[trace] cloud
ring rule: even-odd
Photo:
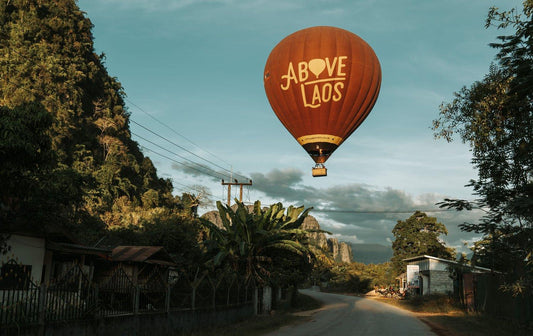
[[[462,251],[467,250],[462,241],[473,241],[477,235],[460,231],[458,226],[465,222],[474,222],[482,215],[478,212],[441,211],[435,204],[443,199],[443,195],[436,193],[426,193],[418,195],[411,195],[402,190],[395,189],[390,187],[379,187],[355,183],[318,188],[304,184],[304,172],[296,169],[288,168],[286,169],[275,169],[265,174],[261,173],[255,173],[251,174],[254,184],[254,190],[262,193],[267,197],[275,200],[315,208],[310,212],[318,221],[323,229],[330,232],[341,241],[363,243],[377,243],[385,245],[390,245],[393,239],[392,231],[398,220],[404,220],[417,210],[425,211],[429,216],[435,217],[447,227],[449,234],[441,237],[448,245]]]
[[[171,166],[172,169],[178,172],[184,173],[184,174],[196,177],[205,177],[213,181],[218,181],[223,178],[226,174],[217,172],[210,169],[208,169],[203,166],[195,164],[190,164],[186,163],[182,164],[172,163]]]
[[[274,169],[265,174],[261,173],[252,173],[251,177],[253,181],[254,190],[264,193],[265,195],[274,199],[280,199],[291,202],[301,202],[306,200],[313,194],[315,189],[311,187],[304,187],[301,183],[303,180],[303,172],[300,170],[292,168],[285,169]]]
[[[285,169],[276,169],[272,170],[266,174],[260,173],[252,173],[251,176],[254,182],[254,189],[263,192],[267,196],[278,199],[281,198],[287,202],[302,202],[306,205],[317,207],[319,209],[325,208],[329,210],[355,210],[378,211],[389,210],[412,209],[415,204],[412,198],[403,191],[390,188],[386,188],[382,190],[371,186],[356,183],[343,185],[337,185],[321,189],[302,184],[304,173],[300,170],[289,168]]]

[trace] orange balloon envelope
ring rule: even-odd
[[[279,119],[286,128],[303,147],[317,164],[316,168],[323,168],[325,175],[323,164],[330,156],[356,129],[364,121],[376,102],[381,84],[381,69],[378,59],[370,46],[358,36],[348,31],[334,27],[320,26],[300,30],[284,38],[271,52],[266,63],[264,73],[264,87],[271,106]]]

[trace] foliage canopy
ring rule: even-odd
[[[437,218],[427,216],[424,212],[417,211],[405,221],[399,220],[393,229],[394,240],[392,244],[393,252],[393,256],[391,259],[393,266],[394,273],[398,275],[405,272],[406,264],[403,259],[416,256],[427,255],[447,259],[453,259],[455,256],[455,252],[452,248],[446,247],[439,237],[448,232],[444,224],[437,222]]]
[[[213,223],[203,219],[203,223],[209,230],[209,238],[206,243],[214,255],[213,261],[215,266],[222,267],[227,266],[233,271],[260,284],[271,284],[279,282],[290,283],[298,282],[306,278],[311,271],[312,254],[309,248],[306,234],[310,231],[301,229],[302,224],[310,209],[304,210],[304,206],[296,208],[290,205],[286,210],[280,202],[262,210],[260,201],[256,201],[251,211],[241,202],[237,201],[236,211],[218,201],[217,205],[222,222],[222,227],[218,227]]]
[[[130,116],[124,102],[125,94],[120,83],[108,74],[104,64],[104,56],[94,53],[92,23],[78,7],[75,0],[11,0],[0,2],[0,151],[2,158],[0,173],[2,192],[0,215],[4,232],[10,226],[28,225],[30,230],[46,230],[54,223],[71,232],[83,243],[93,244],[104,234],[104,230],[131,225],[140,225],[151,218],[160,218],[162,213],[168,213],[171,217],[183,211],[184,207],[181,199],[172,195],[173,188],[170,180],[159,178],[151,160],[143,155],[137,143],[131,139],[129,127]]]
[[[433,122],[436,137],[443,137],[450,142],[457,133],[462,140],[470,145],[472,152],[472,163],[478,172],[478,178],[469,182],[478,198],[474,201],[447,199],[440,206],[460,210],[477,208],[485,211],[485,215],[479,223],[466,223],[461,226],[462,230],[482,233],[485,237],[474,246],[475,254],[473,261],[481,266],[494,267],[507,274],[517,293],[532,292],[533,258],[533,0],[525,0],[521,14],[516,10],[502,11],[492,7],[485,26],[514,29],[514,34],[499,37],[497,42],[490,45],[497,49],[496,64],[491,65],[489,72],[483,79],[457,92],[453,101],[441,105],[439,118]]]

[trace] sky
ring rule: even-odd
[[[439,208],[434,205],[447,197],[473,200],[472,190],[465,187],[469,180],[476,178],[468,145],[455,141],[434,140],[431,121],[438,117],[440,103],[452,101],[454,92],[484,77],[497,51],[489,47],[503,31],[484,28],[489,6],[521,9],[521,0],[231,0],[79,0],[78,5],[92,21],[96,53],[105,53],[105,64],[109,74],[121,82],[127,96],[126,104],[131,116],[132,136],[154,163],[160,176],[172,179],[176,194],[194,191],[200,186],[207,190],[209,199],[199,212],[212,211],[216,200],[227,201],[227,190],[220,180],[252,181],[252,186],[244,188],[244,201],[251,204],[258,199],[265,206],[279,201],[286,205],[313,207],[312,215],[317,218],[322,228],[341,241],[390,245],[394,226],[398,220],[406,220],[417,208],[436,218],[448,227],[448,235],[442,237],[446,244],[462,251],[480,236],[460,231],[457,224],[478,220],[480,212],[428,212]],[[312,178],[311,172],[314,162],[277,119],[268,102],[263,85],[263,71],[270,52],[286,35],[311,26],[334,26],[348,30],[360,36],[374,49],[382,67],[382,85],[377,103],[362,125],[340,146],[327,162],[328,177]],[[238,188],[232,187],[232,198],[239,197]],[[207,175],[203,166],[211,169]]]

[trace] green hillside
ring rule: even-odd
[[[184,207],[179,197],[172,196],[173,187],[170,180],[159,178],[152,161],[141,152],[137,143],[131,139],[129,114],[124,102],[125,94],[119,81],[108,73],[104,64],[105,56],[94,53],[92,23],[78,7],[75,0],[13,0],[0,2],[0,152],[2,159],[0,170],[0,186],[2,193],[0,200],[0,219],[3,231],[10,228],[36,230],[46,230],[53,226],[65,228],[85,243],[93,243],[105,230],[131,225],[142,226],[145,222],[179,215]]]

